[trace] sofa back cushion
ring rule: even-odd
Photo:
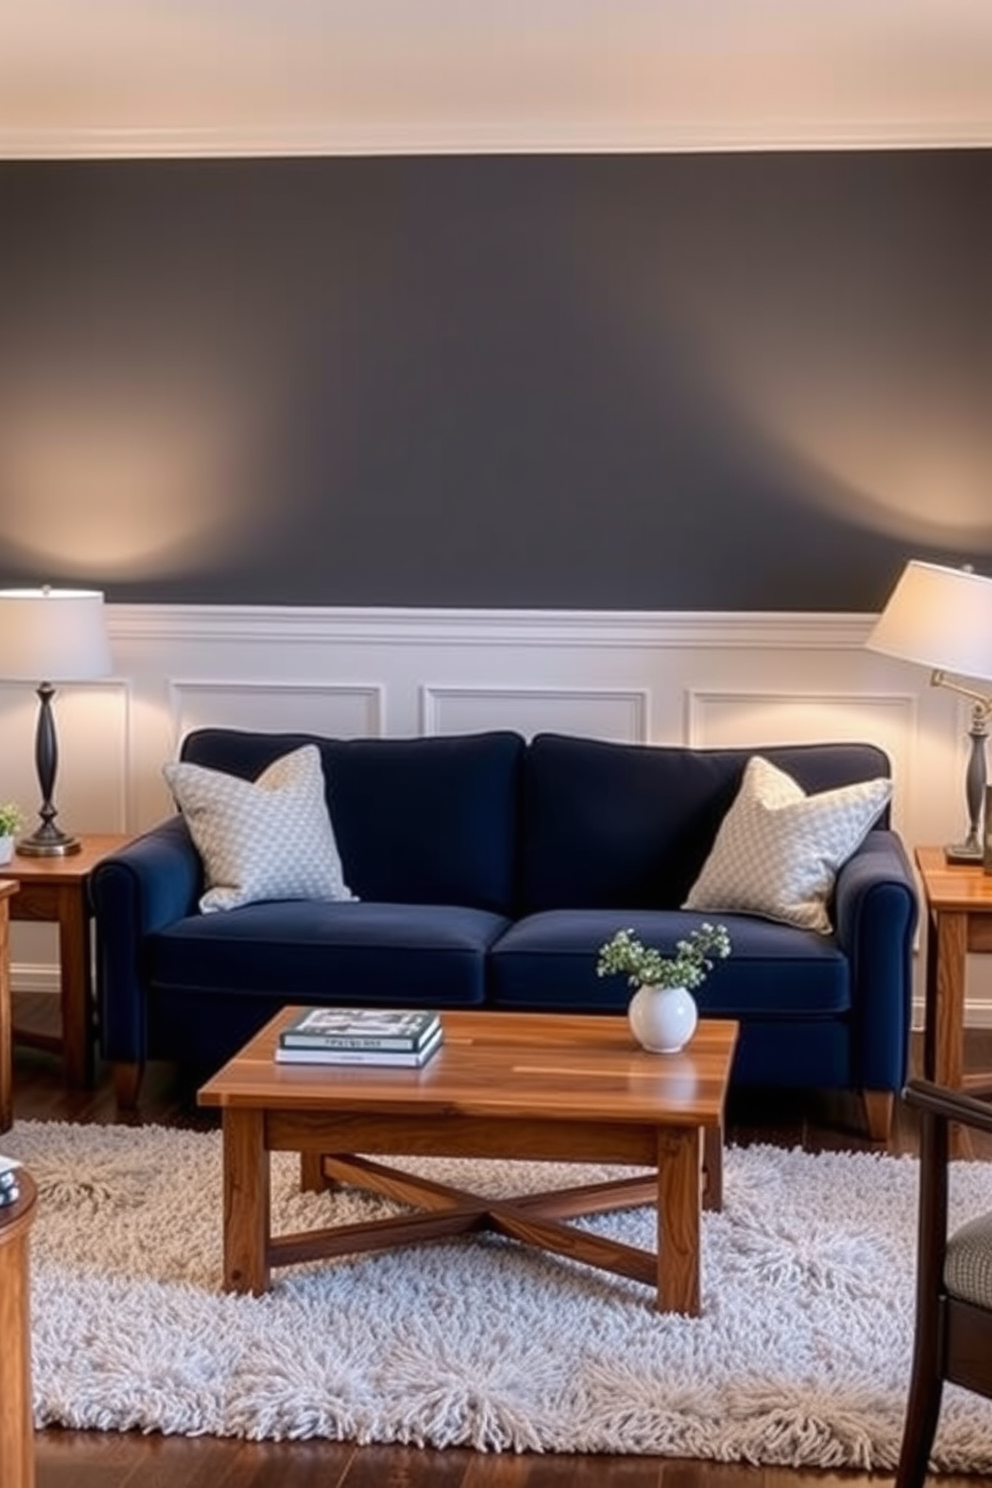
[[[543,733],[532,740],[524,763],[521,838],[521,911],[527,913],[566,908],[676,908],[683,903],[713,844],[721,821],[736,797],[748,759],[757,752],[792,776],[808,794],[890,774],[889,760],[883,751],[869,744],[832,744],[709,750],[616,743]]]
[[[347,884],[361,900],[400,903],[448,904],[508,913],[514,904],[519,777],[525,742],[509,730],[452,737],[341,740],[298,734],[274,734],[226,729],[201,729],[188,734],[182,744],[181,759],[252,779],[273,760],[310,742],[319,746],[329,810]]]

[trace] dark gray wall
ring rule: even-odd
[[[0,582],[87,580],[116,600],[283,604],[858,610],[878,608],[908,555],[992,568],[992,152],[872,153],[0,163]]]

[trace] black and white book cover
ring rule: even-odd
[[[435,1036],[441,1025],[437,1011],[418,1009],[340,1008],[315,1007],[301,1010],[281,1032],[279,1040],[281,1048],[319,1048],[416,1052]]]
[[[430,1059],[444,1041],[440,1024],[431,1038],[417,1049],[398,1050],[377,1048],[370,1048],[280,1045],[276,1050],[276,1061],[282,1064],[336,1066],[360,1065],[386,1067],[422,1068]]]

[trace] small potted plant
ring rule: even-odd
[[[731,943],[726,927],[705,922],[676,944],[674,955],[666,956],[638,940],[631,929],[620,930],[600,948],[597,975],[625,974],[634,993],[628,1008],[628,1017],[635,1036],[644,1047],[655,1052],[674,1052],[684,1047],[696,1029],[698,1014],[692,990],[702,984],[717,959],[725,959],[731,952]]]
[[[21,811],[17,804],[12,802],[0,803],[0,863],[6,863],[11,860],[14,849],[14,838],[21,825],[23,820]]]

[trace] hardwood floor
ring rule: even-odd
[[[37,1488],[485,1488],[745,1488],[886,1488],[890,1475],[791,1470],[647,1457],[481,1454],[456,1448],[443,1451],[398,1447],[356,1447],[345,1442],[252,1443],[235,1440],[152,1436],[50,1429],[37,1434]],[[809,1150],[877,1149],[862,1133],[857,1102],[853,1098],[824,1096],[790,1097],[772,1092],[732,1098],[727,1140],[740,1144],[761,1141]],[[15,1050],[14,1119],[114,1122],[114,1098],[104,1071],[93,1091],[69,1092],[64,1087],[58,1059],[23,1046]],[[195,1083],[180,1081],[170,1068],[150,1068],[142,1098],[141,1120],[207,1129],[216,1124],[218,1114],[195,1107]],[[15,1023],[51,1031],[58,1014],[54,998],[42,995],[15,995]],[[965,1047],[968,1069],[992,1070],[992,1030],[969,1030]],[[899,1104],[888,1152],[916,1152],[917,1138],[913,1115]],[[944,1476],[940,1488],[975,1488],[976,1478]],[[992,1137],[975,1144],[974,1156],[992,1160]]]

